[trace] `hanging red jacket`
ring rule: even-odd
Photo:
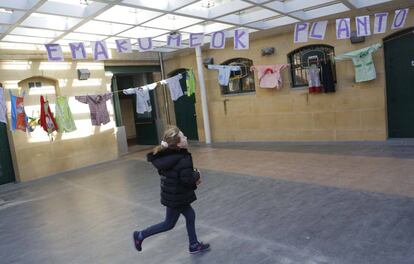
[[[44,130],[45,131],[49,134],[58,129],[57,123],[56,122],[51,111],[49,106],[49,102],[44,100],[43,96],[40,96],[41,113],[40,116],[40,124]]]

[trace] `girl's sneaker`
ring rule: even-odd
[[[206,243],[207,244],[203,244],[202,242],[198,242],[190,246],[189,249],[190,254],[195,254],[203,252],[210,250],[210,244]]]
[[[142,242],[143,240],[138,238],[140,233],[139,231],[135,231],[133,234],[133,239],[135,247],[137,251],[142,251],[142,246],[141,248]]]

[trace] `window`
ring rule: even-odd
[[[254,72],[250,72],[250,68],[253,64],[252,60],[244,58],[234,58],[236,59],[231,59],[221,64],[221,65],[240,66],[240,71],[231,72],[230,77],[229,86],[220,86],[222,95],[231,94],[236,94],[250,92],[254,92],[255,90]]]
[[[316,64],[320,69],[319,62],[322,61],[327,61],[332,64],[333,78],[336,84],[336,74],[335,65],[332,59],[334,55],[334,48],[330,46],[326,45],[311,45],[309,46],[303,47],[295,50],[288,54],[288,58],[291,65],[290,69],[291,73],[292,85],[293,88],[306,86],[308,85],[307,76],[307,68],[313,64]]]
[[[40,82],[30,82],[28,83],[29,89],[34,88],[40,88],[42,87],[42,83]]]

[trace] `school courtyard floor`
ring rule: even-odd
[[[193,205],[197,214],[197,231],[200,240],[211,243],[212,251],[193,256],[189,254],[184,219],[180,218],[175,229],[144,241],[142,253],[136,251],[132,242],[132,232],[163,220],[165,208],[159,204],[159,178],[154,168],[144,160],[146,151],[134,152],[114,161],[26,183],[0,186],[0,263],[61,264],[107,263],[178,264],[353,264],[414,264],[414,141],[389,141],[380,143],[272,143],[214,144],[210,146],[194,143],[190,148],[196,166],[202,170],[203,182],[197,192],[199,198]]]

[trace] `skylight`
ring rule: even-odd
[[[153,44],[156,50],[170,51],[177,50],[166,47],[167,36],[173,31],[180,33],[184,43],[188,43],[189,33],[201,33],[210,34],[216,31],[225,30],[227,35],[232,36],[232,30],[243,27],[251,32],[287,26],[302,21],[339,17],[353,17],[360,14],[360,9],[369,13],[386,11],[391,12],[396,9],[406,8],[412,6],[412,0],[257,0],[82,0],[0,0],[0,47],[13,47],[12,43],[16,43],[16,47],[41,47],[45,43],[61,43],[65,45],[71,42],[84,42],[88,46],[90,41],[103,40],[108,40],[108,47],[115,47],[115,39],[129,38],[134,45],[138,38],[155,37]],[[206,35],[204,39],[204,43],[209,42],[210,36]]]
[[[106,21],[116,22],[134,25],[138,25],[149,20],[159,16],[163,15],[163,13],[136,8],[121,6],[114,6],[97,17],[96,19]]]
[[[195,24],[202,22],[202,20],[200,19],[196,19],[182,16],[169,14],[152,20],[148,22],[143,24],[142,26],[144,26],[162,29],[175,30],[179,29]]]
[[[96,34],[106,35],[110,36],[111,35],[115,35],[132,27],[130,25],[126,25],[109,22],[94,21],[90,21],[88,22],[77,29],[74,31],[78,32]]]

